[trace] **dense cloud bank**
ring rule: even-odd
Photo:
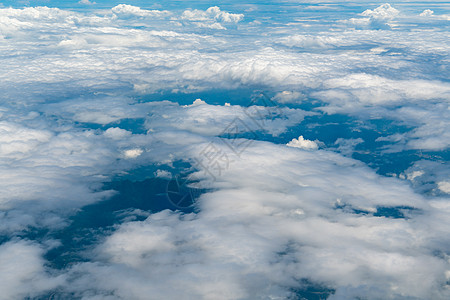
[[[333,299],[449,299],[450,262],[449,258],[450,182],[448,168],[450,83],[448,79],[449,17],[439,5],[418,10],[406,5],[385,4],[365,7],[359,11],[345,4],[296,6],[291,3],[264,5],[195,6],[172,9],[170,5],[148,9],[125,3],[107,9],[95,7],[102,2],[79,1],[90,8],[79,11],[46,7],[0,8],[0,90],[0,299],[46,298],[57,299],[313,299],[318,296]],[[171,182],[183,185],[181,196],[196,191],[196,201],[189,210],[171,197]],[[168,201],[152,210],[137,196]],[[100,223],[108,212],[111,220]],[[130,205],[116,203],[126,198]],[[116,186],[132,186],[127,191]]]

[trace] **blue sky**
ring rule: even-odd
[[[259,2],[167,1],[161,3],[142,1],[97,1],[96,5],[71,1],[1,1],[0,16],[0,166],[0,299],[304,299],[449,299],[450,144],[449,9],[445,2],[369,1],[312,2],[284,1]]]

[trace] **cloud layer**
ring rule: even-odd
[[[315,295],[337,299],[449,299],[449,178],[448,167],[450,86],[448,80],[448,17],[439,6],[383,4],[335,5],[278,3],[263,5],[230,4],[219,7],[209,3],[203,7],[176,4],[150,9],[131,3],[100,9],[93,1],[82,1],[86,8],[78,11],[46,7],[0,8],[0,89],[0,299],[18,299],[38,297],[61,299],[295,299]],[[183,192],[201,192],[191,212],[142,209],[131,204],[141,193],[154,200],[170,198],[147,186],[148,192],[138,192],[142,183],[154,182],[162,186],[184,174],[191,179]],[[130,206],[123,210],[111,207],[114,223],[79,229],[86,235],[80,238],[71,231],[80,213],[91,213],[92,207],[121,197],[116,182],[129,183]],[[89,240],[75,260],[66,240],[78,246]],[[57,252],[69,262],[58,267],[50,254]],[[399,165],[383,173],[375,167],[392,165],[391,159]]]

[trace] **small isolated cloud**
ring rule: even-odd
[[[296,140],[295,138],[288,143],[286,145],[290,147],[299,148],[307,150],[317,150],[318,148],[318,144],[314,141],[304,139],[303,136],[299,136],[298,140],[297,138]]]
[[[200,99],[197,99],[193,102],[192,106],[198,105],[202,105],[207,103],[206,102]]]
[[[134,149],[131,149],[124,151],[124,155],[125,157],[130,159],[134,159],[140,156],[143,152],[143,150],[138,148]]]
[[[77,3],[87,5],[92,5],[97,3],[93,1],[92,2],[89,0],[81,0]]]
[[[390,4],[386,3],[382,5],[373,10],[369,9],[360,14],[363,16],[368,16],[373,19],[378,20],[383,20],[387,21],[391,20],[396,17],[399,13],[399,11],[391,6]]]
[[[167,179],[171,179],[172,178],[172,174],[169,171],[163,170],[158,169],[155,173],[154,172],[155,177]]]
[[[361,13],[362,18],[352,18],[345,23],[347,23],[352,25],[359,29],[363,29],[367,28],[372,29],[390,29],[392,25],[389,23],[396,17],[399,15],[399,11],[387,3],[386,3],[373,10],[368,9]]]
[[[111,9],[112,12],[117,16],[121,18],[131,18],[135,17],[146,18],[158,18],[167,16],[171,14],[170,12],[166,11],[152,10],[148,10],[142,9],[139,7],[134,6],[125,4],[119,4]]]
[[[434,13],[432,10],[428,9],[424,10],[420,15],[422,17],[428,17],[433,15]]]
[[[235,14],[221,11],[219,7],[215,6],[209,8],[205,11],[194,9],[196,10],[188,10],[184,11],[182,15],[182,19],[193,21],[209,21],[214,20],[219,22],[230,23],[235,23],[239,22],[244,18],[244,14]]]
[[[295,103],[303,100],[307,97],[305,95],[299,92],[295,91],[284,91],[276,94],[272,99],[273,100],[279,103]]]
[[[196,9],[194,10],[185,10],[181,16],[182,20],[193,22],[197,27],[215,29],[226,30],[222,23],[227,24],[235,24],[243,20],[244,16],[243,14],[235,14],[222,11],[219,7],[216,6],[208,8],[206,11]]]

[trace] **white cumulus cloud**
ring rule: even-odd
[[[287,142],[287,146],[291,147],[304,149],[307,150],[317,150],[318,148],[318,146],[316,142],[309,140],[304,139],[303,136],[299,136],[298,140],[297,138],[296,140],[295,138],[288,143]]]

